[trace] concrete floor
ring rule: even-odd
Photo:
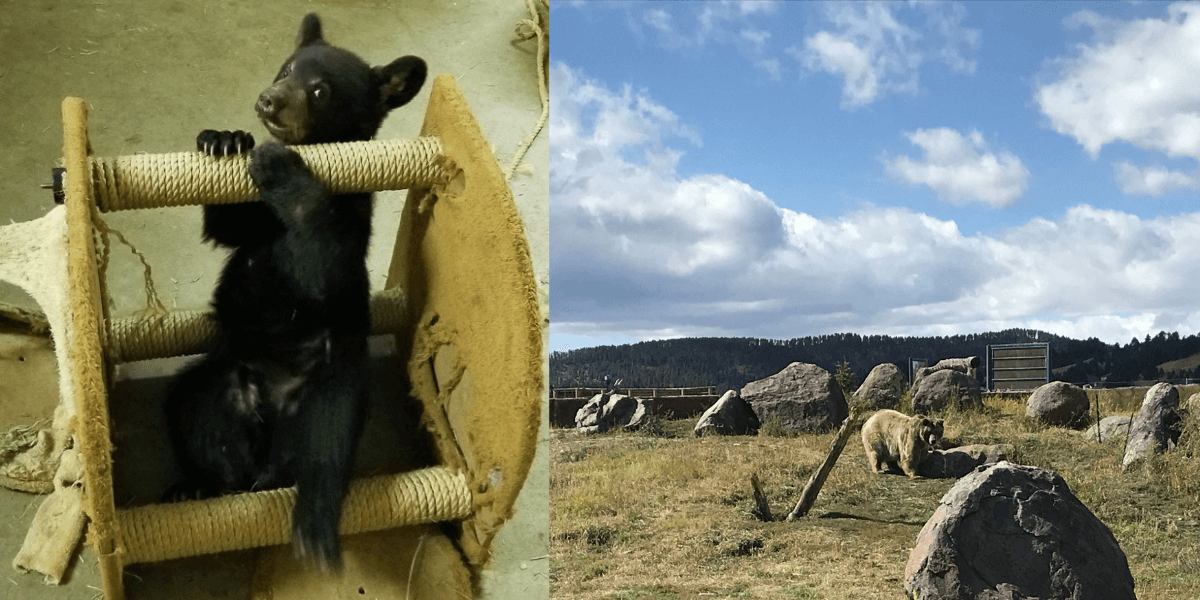
[[[432,74],[454,73],[503,166],[540,115],[533,42],[516,42],[514,25],[529,16],[523,0],[440,1],[335,0],[270,2],[154,0],[28,1],[0,2],[0,223],[36,219],[52,208],[50,194],[39,188],[62,156],[61,101],[67,95],[81,96],[90,103],[90,141],[97,156],[192,151],[196,134],[205,128],[250,130],[261,143],[270,137],[254,117],[253,103],[293,48],[301,16],[309,11],[321,15],[327,41],[354,51],[372,64],[384,64],[405,53],[424,57]],[[148,257],[160,297],[170,309],[205,309],[226,253],[201,243],[199,207],[134,211],[106,215],[106,221]],[[538,455],[518,504],[517,515],[499,534],[494,565],[482,575],[483,598],[548,598],[548,530],[547,419],[543,416]],[[548,132],[537,139],[511,184],[527,233],[544,299],[548,288]],[[188,578],[145,587],[138,597],[245,597],[245,557],[232,553],[191,560]],[[64,585],[45,586],[38,575],[9,572],[0,579],[0,599],[95,598],[99,584],[95,560],[87,549],[74,561]],[[127,316],[145,307],[143,269],[127,248],[115,244],[107,278],[115,317]],[[369,262],[374,289],[382,288],[404,197],[401,191],[377,194],[373,240]],[[14,556],[41,498],[0,489],[0,564]],[[0,430],[48,417],[53,401],[11,394],[12,385],[0,389]],[[391,113],[378,138],[412,137],[418,130],[428,98],[428,86],[409,105]],[[0,301],[35,308],[32,300],[15,287],[0,283]],[[197,587],[196,572],[208,583]]]

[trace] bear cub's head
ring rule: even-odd
[[[328,44],[323,38],[319,17],[310,13],[302,19],[297,50],[282,65],[272,85],[260,95],[255,108],[260,120],[271,134],[285,144],[301,144],[364,141],[373,137],[389,111],[407,103],[417,94],[424,82],[427,70],[424,60],[414,56],[404,56],[383,67],[372,67],[351,52]]]

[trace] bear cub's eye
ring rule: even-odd
[[[323,101],[328,100],[331,94],[331,91],[328,85],[323,83],[318,83],[313,88],[311,93],[314,99]]]
[[[275,79],[276,82],[290,75],[293,69],[293,63],[286,63],[280,70],[278,74]]]

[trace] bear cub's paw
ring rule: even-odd
[[[253,149],[249,169],[250,174],[254,182],[261,192],[269,191],[287,185],[291,185],[298,181],[310,181],[312,177],[310,172],[299,155],[287,146],[271,142]]]
[[[255,144],[254,138],[250,133],[243,131],[226,131],[204,130],[196,137],[197,150],[205,155],[217,157],[228,156],[248,152],[254,148]]]

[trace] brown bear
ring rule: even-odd
[[[934,421],[922,416],[910,417],[894,410],[885,409],[877,412],[864,423],[861,435],[869,466],[876,474],[889,469],[899,468],[912,479],[918,476],[917,467],[942,437],[944,429],[942,420]]]

